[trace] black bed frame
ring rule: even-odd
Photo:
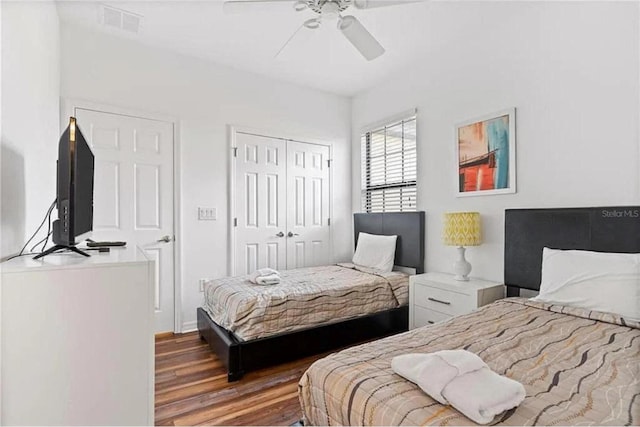
[[[215,323],[202,307],[197,309],[198,328],[201,339],[206,340],[212,350],[226,366],[229,382],[239,380],[247,372],[339,348],[349,345],[402,332],[408,330],[408,306],[401,307],[343,321],[247,341],[241,340],[233,333]],[[413,269],[419,274],[424,272],[425,212],[404,212],[402,213],[388,213],[354,214],[354,228],[356,244],[360,232],[382,235],[397,235],[395,265]]]
[[[547,209],[509,209],[505,211],[505,242],[504,265],[504,282],[507,287],[507,296],[520,296],[520,289],[539,291],[542,266],[542,247],[558,249],[575,249],[601,252],[634,253],[640,252],[640,206],[617,206],[611,207],[567,208]]]

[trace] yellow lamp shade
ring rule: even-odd
[[[458,246],[476,246],[481,244],[481,229],[480,214],[477,212],[455,212],[453,213],[445,213],[444,218],[443,241],[445,245]]]

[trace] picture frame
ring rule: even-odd
[[[507,194],[516,193],[516,108],[509,108],[455,124],[456,180],[457,197]]]

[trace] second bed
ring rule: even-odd
[[[345,263],[281,271],[281,283],[274,285],[257,285],[249,282],[246,276],[222,278],[209,285],[205,292],[205,304],[197,310],[199,335],[205,340],[227,368],[229,382],[241,378],[245,372],[356,343],[405,331],[408,326],[408,274],[399,271],[383,272]],[[397,235],[394,264],[422,274],[424,267],[424,212],[403,213],[354,214],[354,229],[357,243],[359,232],[382,236]]]
[[[255,285],[243,277],[230,277],[214,281],[206,290],[204,308],[214,322],[228,330],[233,331],[236,336],[244,341],[266,337],[392,309],[407,305],[408,297],[409,276],[405,273],[395,271],[384,273],[356,266],[349,263],[341,263],[333,265],[303,268],[281,272],[281,283],[274,285]]]

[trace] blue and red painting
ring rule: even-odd
[[[462,126],[458,128],[458,161],[459,193],[506,189],[510,188],[510,134],[509,114]]]

